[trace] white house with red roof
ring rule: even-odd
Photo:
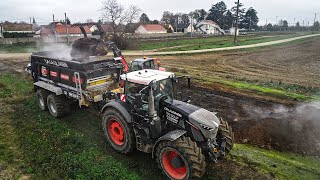
[[[167,31],[162,25],[158,24],[143,24],[139,26],[135,31],[135,33],[140,34],[154,34],[163,33],[167,33]]]
[[[215,22],[211,20],[202,20],[204,21],[200,21],[196,26],[196,30],[201,33],[205,34],[218,35],[225,34],[225,31],[219,27],[219,25]]]

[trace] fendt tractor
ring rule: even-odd
[[[176,77],[174,73],[161,71],[153,69],[130,70],[119,49],[112,43],[106,43],[107,48],[113,50],[114,58],[107,58],[91,56],[81,60],[65,60],[54,56],[55,52],[40,52],[32,54],[30,70],[34,81],[34,90],[41,110],[48,110],[52,116],[59,118],[71,111],[70,105],[74,102],[78,102],[80,106],[91,106],[99,112],[102,118],[102,127],[107,142],[117,151],[124,154],[129,154],[136,149],[146,153],[150,153],[157,162],[164,175],[170,179],[194,179],[203,177],[206,169],[206,164],[210,162],[216,162],[228,154],[232,148],[234,139],[232,131],[227,122],[217,117],[215,113],[209,111],[191,104],[189,98],[182,100],[175,100],[174,85],[183,78],[187,78],[188,87],[192,86],[189,76]]]

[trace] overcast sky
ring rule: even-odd
[[[0,21],[24,21],[29,22],[29,17],[35,17],[38,24],[46,24],[52,20],[52,14],[55,14],[55,19],[64,19],[64,12],[67,12],[68,16],[72,22],[84,22],[85,20],[90,18],[96,21],[100,18],[101,13],[100,9],[102,4],[102,0],[0,0]],[[320,0],[266,0],[240,0],[245,6],[245,8],[254,7],[258,12],[258,16],[260,19],[259,25],[264,25],[268,19],[268,23],[275,23],[277,15],[278,16],[278,20],[285,19],[290,23],[294,23],[294,17],[302,26],[303,19],[306,26],[308,21],[313,25],[314,15],[315,12],[320,13]],[[140,8],[144,12],[148,15],[150,19],[160,19],[163,11],[178,12],[188,13],[193,10],[202,8],[206,10],[210,9],[211,5],[219,1],[205,0],[118,0],[125,5],[134,4]],[[235,0],[225,0],[225,2],[230,9],[233,5]],[[318,21],[320,18],[320,14],[319,14],[317,19]]]

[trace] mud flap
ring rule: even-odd
[[[152,158],[154,158],[154,155],[156,147],[161,141],[174,141],[179,138],[187,132],[188,131],[182,130],[176,130],[172,131],[160,137],[156,142],[153,147],[152,154]]]

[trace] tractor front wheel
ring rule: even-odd
[[[229,124],[221,118],[220,121],[220,123],[217,135],[217,143],[218,143],[220,147],[223,141],[227,142],[226,143],[225,148],[225,155],[229,154],[232,148],[233,148],[234,140],[234,134],[232,130],[231,126],[227,125]]]
[[[126,122],[124,118],[120,113],[120,112],[115,109],[111,108],[110,108],[105,111],[105,112],[102,119],[102,124],[105,136],[110,145],[117,151],[124,154],[127,154],[133,151],[135,147],[135,138],[132,126]]]
[[[196,143],[192,141],[189,137],[185,137],[183,136],[174,141],[164,141],[159,144],[156,151],[157,162],[164,175],[171,179],[185,180],[186,179],[195,179],[202,178],[205,172],[206,167],[205,156],[201,153],[201,149],[197,145]]]

